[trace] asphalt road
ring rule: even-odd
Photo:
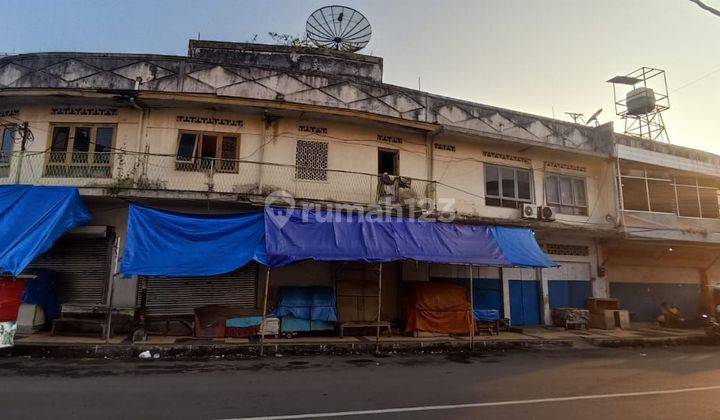
[[[523,418],[546,419],[578,418],[669,419],[720,419],[720,346],[635,349],[562,349],[490,353],[468,357],[461,355],[422,355],[381,357],[362,355],[351,357],[271,357],[260,360],[223,361],[219,360],[196,362],[165,360],[110,361],[96,360],[0,359],[0,418],[112,419],[119,418],[225,419],[259,416],[338,417],[349,418],[459,418],[508,419]]]

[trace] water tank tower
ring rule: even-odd
[[[653,140],[669,141],[662,116],[662,112],[669,109],[669,102],[666,78],[664,70],[646,67],[642,67],[626,75],[614,77],[607,82],[612,83],[616,112],[625,122],[625,133],[631,135]]]

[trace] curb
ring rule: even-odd
[[[637,338],[582,338],[591,344],[600,347],[612,348],[623,347],[642,347],[665,346],[692,345],[708,345],[717,344],[717,342],[711,338],[703,335],[696,335],[698,336],[676,337]]]
[[[0,356],[17,357],[75,359],[83,358],[136,359],[141,352],[148,351],[153,354],[159,354],[161,359],[202,359],[219,358],[242,359],[259,357],[259,347],[255,344],[172,344],[168,345],[122,344],[81,345],[67,344],[49,345],[45,344],[19,344],[0,353]],[[265,346],[265,354],[270,355],[309,356],[322,354],[327,356],[376,353],[376,343],[327,343],[269,344]],[[380,344],[378,351],[382,354],[421,353],[425,352],[442,353],[468,352],[469,343],[447,342],[426,343],[388,342]],[[488,351],[556,347],[568,348],[573,346],[573,340],[517,340],[511,341],[483,340],[474,342],[472,352],[482,353]]]

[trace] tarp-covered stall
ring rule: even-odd
[[[471,304],[468,298],[467,290],[462,286],[449,283],[436,282],[432,283],[418,283],[412,285],[408,298],[408,306],[407,319],[405,331],[409,333],[419,331],[446,334],[467,334],[472,328],[472,319]]]
[[[229,273],[242,267],[253,260],[264,263],[264,243],[263,214],[258,212],[235,215],[201,215],[174,213],[130,204],[128,219],[127,234],[121,272],[127,275],[158,276],[209,276]]]
[[[17,277],[37,257],[50,249],[54,242],[69,230],[89,222],[91,218],[80,198],[77,188],[21,185],[0,186],[0,239],[0,273]]]
[[[377,217],[322,211],[310,211],[267,208],[265,212],[265,237],[268,262],[273,266],[281,266],[308,259],[320,261],[360,261],[374,263],[407,260],[441,263],[538,267],[551,267],[556,265],[541,251],[530,229],[472,225],[464,225],[412,219]]]
[[[534,267],[551,267],[555,264],[541,251],[530,229],[460,224],[373,215],[268,207],[265,211],[229,216],[206,216],[171,213],[131,205],[126,245],[121,267],[123,273],[147,276],[208,276],[230,272],[253,260],[272,268],[307,260],[324,261],[348,261],[374,263],[409,260],[453,264]],[[423,304],[447,298],[446,293],[458,293],[453,289],[448,292],[428,286],[417,299],[420,305],[416,311],[429,311]],[[459,324],[454,327],[442,320],[441,330],[470,331],[472,318],[469,306],[466,314],[458,318]],[[429,323],[422,316],[414,315],[416,325]],[[269,272],[268,268],[264,297],[268,295]],[[382,287],[382,276],[378,277],[378,296]]]
[[[277,308],[269,316],[281,318],[281,332],[286,333],[333,330],[337,320],[337,316],[335,292],[329,287],[315,286],[317,287],[283,287],[280,291],[280,295]]]

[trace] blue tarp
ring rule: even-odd
[[[269,315],[275,317],[291,317],[304,320],[319,321],[336,322],[337,318],[335,293],[332,288],[321,286],[314,287],[285,287],[281,289],[278,307]]]
[[[279,267],[303,260],[384,262],[405,260],[444,263],[510,266],[551,267],[555,264],[544,255],[529,229],[466,225],[397,218],[384,219],[323,211],[319,212],[294,209],[267,208],[264,213],[259,212],[227,216],[179,214],[130,205],[127,234],[121,272],[127,275],[168,276],[203,276],[224,274],[240,268],[252,260],[271,267]]]
[[[265,213],[265,231],[267,256],[270,266],[284,266],[301,260],[382,262],[408,260],[442,263],[536,267],[551,267],[556,265],[541,251],[530,229],[466,225],[426,221],[415,219],[385,218],[320,211],[305,211],[298,209],[266,208]]]
[[[533,233],[530,229],[495,226],[490,228],[497,243],[506,258],[512,266],[529,267],[539,267],[543,268],[554,267],[557,265],[549,259],[538,245]]]
[[[80,198],[77,188],[22,185],[0,186],[0,258],[0,273],[18,276],[37,257],[47,251],[58,238],[68,231],[87,222],[91,219]]]
[[[474,309],[473,314],[474,312],[474,318],[479,321],[483,321],[487,322],[500,320],[500,313],[498,310],[490,309]]]
[[[152,209],[130,204],[126,240],[121,269],[122,273],[128,275],[163,276],[208,276],[229,273],[244,266],[253,259],[264,264],[264,243],[263,214],[258,212],[236,215],[195,215],[174,213]]]
[[[54,284],[55,273],[49,270],[41,269],[35,269],[26,272],[25,274],[36,275],[34,279],[29,278],[24,280],[25,285],[22,303],[33,304],[43,307],[46,324],[59,317],[60,309],[55,297],[55,282]]]

